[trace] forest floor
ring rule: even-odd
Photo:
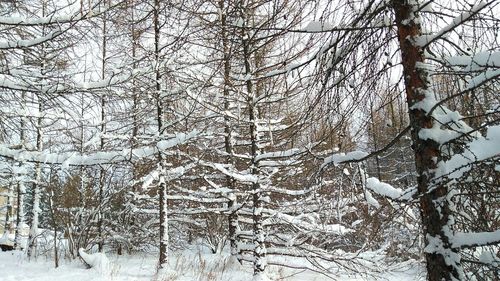
[[[49,258],[39,257],[35,260],[29,261],[24,253],[16,251],[6,252],[0,252],[0,280],[5,281],[96,281],[105,280],[128,281],[148,281],[152,280],[169,281],[252,281],[252,269],[250,264],[242,266],[238,265],[227,265],[228,256],[223,254],[211,254],[198,250],[171,252],[169,268],[159,276],[156,272],[156,256],[152,254],[148,255],[108,255],[106,259],[110,262],[98,261],[100,265],[88,270],[80,260],[69,261],[62,258],[59,268],[54,268],[54,262]],[[272,280],[309,281],[338,280],[383,280],[410,281],[423,280],[422,268],[415,262],[406,262],[388,267],[384,266],[380,267],[386,269],[365,272],[365,274],[350,274],[344,270],[340,269],[333,275],[329,277],[317,272],[291,269],[273,266],[269,266],[267,270],[267,276]],[[296,263],[289,258],[281,261]]]

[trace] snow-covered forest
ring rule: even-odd
[[[181,0],[0,0],[0,234],[0,280],[425,280],[500,280],[500,260],[500,0]]]

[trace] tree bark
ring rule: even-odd
[[[159,202],[160,224],[159,262],[158,266],[160,269],[166,266],[168,259],[168,224],[167,201],[166,170],[166,160],[160,151],[158,155],[160,173],[159,178]],[[154,52],[155,66],[155,91],[157,106],[157,114],[158,136],[160,141],[163,134],[163,114],[163,106],[161,94],[161,87],[160,82],[161,76],[159,67],[160,57],[160,29],[159,18],[160,0],[154,0],[154,10],[153,14],[154,28],[154,44],[155,48]]]
[[[36,247],[36,240],[38,233],[39,216],[40,208],[41,186],[41,163],[36,163],[35,181],[33,186],[32,199],[32,217],[29,235],[28,240],[28,249],[27,254],[30,259],[33,255]],[[41,152],[43,148],[42,120],[42,116],[43,106],[42,101],[38,100],[39,111],[40,117],[37,117],[37,132],[36,143],[37,151]]]
[[[103,212],[102,212],[104,197],[104,187],[106,175],[104,169],[101,165],[99,175],[99,205],[97,206],[98,210],[98,252],[102,252],[104,244],[103,229]],[[102,52],[101,79],[105,80],[106,76],[105,74],[106,66],[107,44],[107,18],[105,13],[103,17],[103,23],[102,30],[103,34],[102,41]],[[106,118],[106,112],[105,108],[106,104],[106,96],[104,93],[101,97],[101,116],[100,133],[104,134],[106,130],[106,124],[105,126]],[[100,151],[104,151],[105,141],[104,136],[101,134],[100,141]],[[107,6],[107,1],[105,1],[105,6]]]
[[[261,189],[261,185],[257,180],[252,186],[253,215],[252,216],[253,221],[254,263],[253,267],[255,275],[263,274],[267,266],[266,255],[265,236],[263,226],[263,219],[262,210],[264,206],[263,193]],[[259,139],[257,121],[258,123],[258,111],[257,104],[258,98],[257,91],[253,89],[253,83],[249,78],[246,82],[246,87],[248,98],[247,102],[249,114],[251,150],[251,174],[258,178],[260,173],[258,167],[259,163],[256,159],[259,154]],[[251,74],[250,51],[250,44],[248,35],[244,29],[242,29],[242,39],[245,73],[247,76]],[[243,20],[247,22],[246,11],[241,11]]]
[[[224,102],[224,110],[226,111],[230,110],[230,104],[229,97],[230,93],[229,89],[230,85],[230,73],[231,69],[230,58],[229,42],[227,30],[227,24],[225,10],[224,0],[219,0],[219,8],[221,12],[220,20],[221,22],[221,32],[223,49],[224,77],[224,86],[223,90]],[[238,222],[238,214],[236,210],[237,204],[237,199],[236,194],[231,194],[229,200],[228,207],[229,211],[228,222],[229,239],[231,256],[237,256],[238,254],[237,232],[239,227]],[[228,116],[224,116],[224,131],[225,135],[224,139],[225,145],[225,151],[227,154],[226,164],[233,164],[232,153],[233,155],[233,150],[232,129],[230,123],[230,119]],[[235,180],[230,176],[226,176],[226,184],[229,189],[236,191]]]
[[[433,94],[430,89],[430,83],[428,75],[419,65],[425,62],[423,49],[413,40],[422,34],[418,18],[418,6],[410,1],[402,0],[393,0],[392,5],[396,18],[396,23],[402,59],[403,71],[411,130],[412,145],[415,155],[415,162],[418,175],[417,184],[423,230],[426,244],[425,255],[428,281],[452,280],[461,279],[463,272],[460,265],[460,258],[457,250],[452,248],[449,239],[451,234],[453,221],[450,206],[450,201],[447,197],[449,187],[445,184],[432,184],[437,164],[442,158],[439,143],[431,139],[421,139],[419,135],[420,129],[432,128],[436,121],[423,109],[419,107],[419,103],[431,98]]]

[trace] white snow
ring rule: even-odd
[[[323,22],[317,21],[310,21],[304,29],[304,31],[311,32],[319,32],[326,31],[333,28],[333,27],[331,24]]]
[[[108,274],[110,269],[110,263],[105,253],[98,253],[88,254],[84,251],[85,250],[80,248],[78,252],[80,256],[91,268],[92,269],[97,270],[99,273],[104,274]]]
[[[459,247],[477,245],[486,245],[497,242],[500,242],[500,229],[492,232],[483,232],[475,233],[471,232],[467,233],[455,233],[452,239],[452,247]]]
[[[365,190],[365,198],[368,204],[376,208],[380,208],[380,203],[374,198],[369,190]]]
[[[52,259],[40,258],[36,260],[28,261],[23,253],[18,251],[0,252],[0,269],[2,281],[112,281],[146,281],[157,280],[200,281],[212,280],[223,281],[248,281],[253,279],[252,265],[247,262],[242,265],[238,263],[231,265],[231,259],[228,253],[212,254],[202,248],[182,251],[171,252],[168,265],[160,274],[156,274],[157,256],[153,254],[146,255],[118,256],[108,254],[110,262],[110,270],[107,274],[91,269],[86,269],[82,262],[78,260],[72,262],[62,259],[59,268],[54,268]],[[416,261],[402,263],[392,266],[384,264],[379,261],[371,273],[374,280],[387,280],[410,281],[424,280],[422,272],[423,268]],[[269,265],[266,270],[266,276],[271,280],[302,281],[307,280],[324,281],[333,279],[320,273],[302,269],[296,269],[284,268],[273,265]],[[356,281],[367,280],[364,274],[355,274],[347,272],[341,267],[333,263],[327,266],[336,274],[331,276],[337,280],[346,281]],[[300,268],[310,263],[305,259],[290,257],[274,257],[269,257],[269,264],[285,264],[296,265]],[[379,260],[381,256],[372,256],[365,259]],[[380,271],[381,267],[387,270]]]
[[[464,56],[466,55],[459,56],[455,56],[446,58],[446,60],[450,66],[458,66],[463,67],[463,71],[473,71],[482,70],[486,67],[500,67],[500,52],[483,51],[471,56]]]
[[[344,153],[334,154],[325,158],[323,163],[321,167],[322,168],[326,166],[331,164],[336,165],[340,164],[344,162],[361,159],[369,155],[367,154],[369,153],[362,151],[351,151],[353,152]]]
[[[378,194],[389,198],[394,199],[400,198],[403,193],[402,189],[396,188],[395,188],[389,184],[381,182],[376,178],[372,177],[371,177],[366,180],[366,187],[371,190]]]
[[[4,16],[0,16],[0,24],[3,25],[28,26],[35,25],[46,25],[57,24],[70,23],[96,16],[108,11],[108,8],[103,9],[100,5],[95,9],[89,10],[82,13],[84,11],[68,11],[63,14],[65,15],[59,15],[51,14],[53,15],[37,18],[31,18],[33,17],[25,18],[17,16],[10,16],[8,17]]]
[[[468,147],[463,153],[454,155],[447,161],[442,161],[438,163],[438,167],[436,171],[436,179],[442,176],[446,176],[451,179],[456,179],[461,177],[465,172],[469,171],[472,167],[471,165],[477,161],[482,161],[487,159],[500,157],[500,126],[490,126],[487,131],[486,137],[480,137],[472,141],[467,145]]]
[[[159,141],[156,147],[147,146],[133,149],[128,148],[118,151],[97,152],[84,155],[78,155],[78,153],[73,151],[69,152],[53,153],[19,150],[10,149],[7,145],[0,144],[0,155],[9,158],[19,161],[30,161],[51,164],[61,164],[66,167],[70,165],[93,165],[115,163],[132,160],[133,159],[150,157],[156,154],[160,151],[165,151],[171,148],[184,143],[200,134],[195,130],[189,133],[181,133],[173,135],[171,138]]]
[[[466,21],[474,15],[481,10],[487,5],[487,1],[481,1],[470,9],[470,10],[463,13],[453,19],[452,22],[437,32],[431,35],[423,35],[417,38],[416,37],[416,42],[419,46],[423,47],[427,45],[431,42],[443,36],[447,33],[454,29],[461,24]]]

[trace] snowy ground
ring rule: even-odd
[[[109,266],[103,266],[99,269],[88,269],[79,261],[69,262],[65,260],[61,261],[62,265],[56,269],[53,265],[53,261],[45,258],[39,258],[35,261],[28,261],[22,252],[0,252],[0,280],[5,281],[89,281],[106,280],[141,281],[146,280],[171,281],[175,280],[180,281],[248,281],[252,280],[251,266],[230,266],[226,264],[227,255],[215,255],[198,251],[173,252],[170,258],[170,268],[160,276],[155,275],[156,257],[152,255],[126,255],[122,256],[108,255],[109,261]],[[267,273],[271,280],[279,280],[302,281],[314,280],[318,281],[325,280],[391,280],[404,281],[423,280],[421,268],[412,263],[404,263],[392,267],[391,271],[379,273],[369,276],[349,275],[341,270],[330,278],[315,272],[299,270],[294,270],[269,266]]]

